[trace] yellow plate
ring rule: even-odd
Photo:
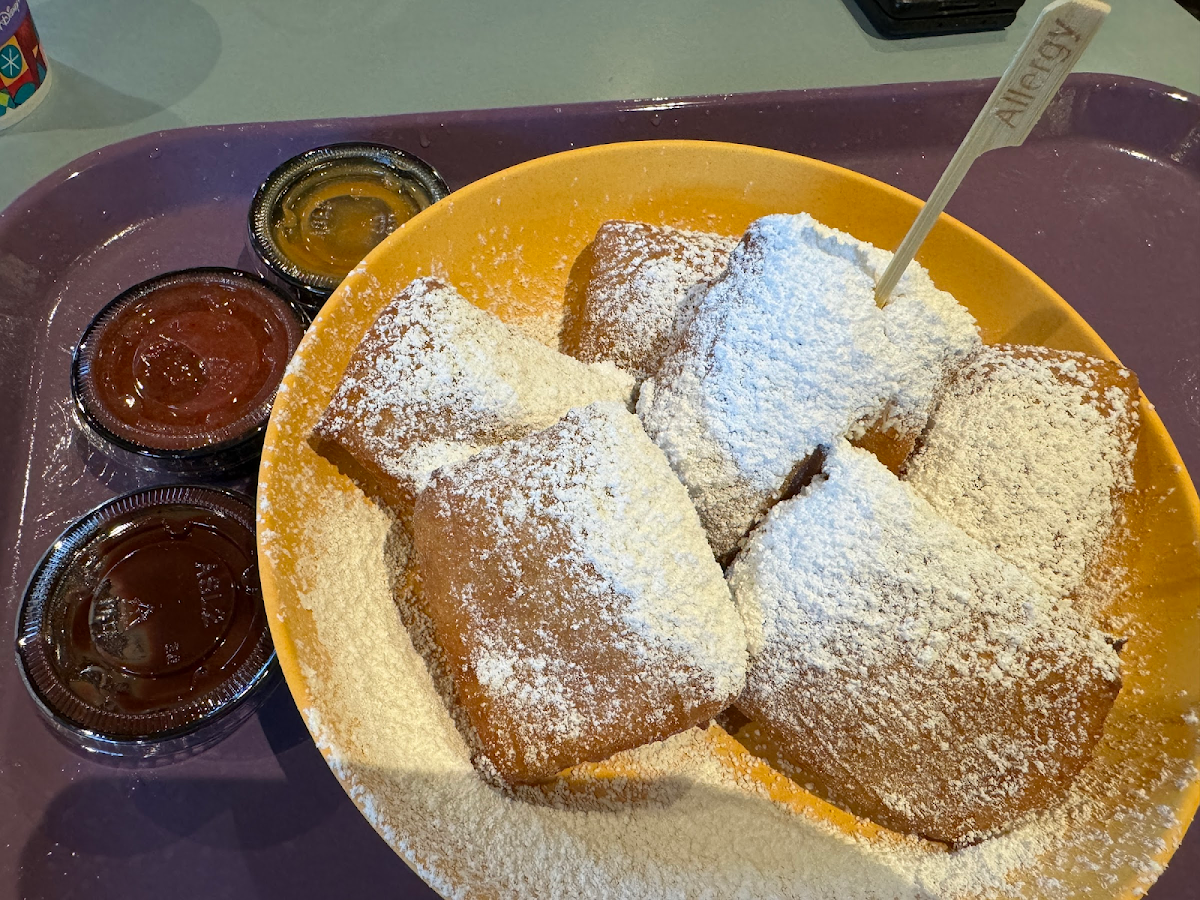
[[[828,806],[769,768],[715,726],[674,742],[656,755],[635,754],[581,770],[568,780],[567,800],[512,799],[479,782],[391,603],[388,521],[304,442],[359,339],[382,304],[414,277],[436,273],[504,320],[523,323],[552,340],[570,265],[603,220],[617,217],[739,235],[751,220],[768,213],[808,211],[819,220],[884,248],[898,245],[919,201],[880,182],[807,158],[752,147],[681,141],[606,145],[538,159],[473,183],[410,221],[371,253],[337,290],[307,334],[279,392],[267,433],[259,484],[258,538],[264,597],[282,670],[318,744],[352,799],[402,857],[441,893],[454,897],[679,896],[729,896],[749,883],[752,896],[855,896],[871,887],[895,896],[953,895],[979,889],[991,897],[1138,897],[1173,853],[1200,800],[1197,710],[1200,694],[1200,505],[1178,453],[1147,402],[1136,473],[1140,502],[1132,515],[1127,557],[1130,586],[1108,612],[1130,641],[1123,654],[1125,682],[1094,762],[1056,821],[952,855],[933,845],[903,840]],[[1066,303],[1018,261],[962,224],[944,215],[919,254],[938,286],[951,292],[975,314],[986,340],[1043,344],[1113,358],[1111,351]],[[579,813],[620,776],[641,788],[625,808]]]

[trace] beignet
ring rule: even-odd
[[[717,277],[724,269],[730,251],[737,243],[737,238],[616,219],[602,224],[572,268],[566,291],[566,303],[559,349],[585,362],[610,361],[633,374],[640,382],[658,370],[663,352],[671,336],[676,315],[692,287]]]
[[[544,431],[481,451],[468,461],[438,470],[415,504],[413,530],[420,598],[455,683],[455,693],[495,770],[510,783],[545,781],[564,768],[663,738],[711,719],[729,704],[744,684],[746,648],[742,624],[689,499],[660,451],[644,433],[635,417],[618,404],[602,403],[575,410]]]
[[[643,384],[637,410],[649,434],[662,447],[694,500],[716,556],[727,559],[756,520],[778,499],[793,474],[818,447],[845,435],[861,436],[872,422],[883,433],[890,427],[918,435],[948,373],[979,344],[973,318],[949,295],[936,289],[920,266],[909,267],[889,307],[878,309],[874,299],[875,277],[891,256],[802,214],[769,216],[752,223],[721,276],[679,314],[673,342],[658,373]]]
[[[928,504],[866,452],[840,441],[829,452],[823,471],[801,494],[774,507],[734,562],[727,577],[748,633],[751,663],[739,708],[763,727],[785,759],[835,803],[887,827],[954,844],[970,843],[1011,827],[1023,817],[1058,803],[1090,756],[1120,687],[1119,660],[1109,638],[1084,624],[1068,602],[1049,598],[1029,576],[936,514]]]
[[[358,344],[325,411],[309,439],[315,449],[361,485],[365,492],[402,512],[409,508],[434,468],[466,458],[481,447],[531,433],[553,423],[570,408],[604,399],[630,404],[634,381],[610,363],[588,365],[554,351],[465,300],[454,288],[434,278],[418,278],[383,308]]]
[[[940,514],[1030,574],[1050,595],[1064,596],[1080,590],[1124,515],[1124,502],[1133,485],[1132,465],[1139,431],[1139,395],[1136,377],[1118,364],[1077,353],[1041,347],[1004,345],[983,347],[952,382],[933,415],[919,451],[905,468],[908,481]]]

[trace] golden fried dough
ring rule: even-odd
[[[410,509],[416,493],[436,467],[464,459],[481,447],[527,434],[550,425],[569,409],[602,399],[630,403],[633,380],[610,363],[585,365],[537,342],[467,301],[453,288],[431,277],[412,282],[384,307],[357,346],[329,404],[310,437],[313,447],[361,485],[365,492],[403,513]]]
[[[656,372],[672,332],[676,315],[692,289],[722,273],[730,250],[736,245],[737,239],[709,233],[616,220],[603,223],[574,265],[568,281],[560,350],[585,362],[610,361],[632,373],[639,381]]]
[[[544,431],[482,451],[464,463],[439,470],[415,504],[413,535],[421,602],[452,675],[456,695],[496,772],[511,783],[543,781],[575,763],[594,761],[710,720],[731,702],[744,684],[746,649],[741,622],[686,492],[632,414],[609,402],[575,410]]]
[[[887,827],[954,844],[970,843],[1009,828],[1026,816],[1058,803],[1091,755],[1120,686],[1119,662],[1111,640],[1085,624],[1068,603],[1046,595],[1030,577],[936,514],[928,504],[866,452],[839,441],[830,451],[821,474],[800,495],[775,506],[733,563],[728,580],[747,629],[751,660],[746,689],[737,705],[766,731],[801,780],[814,782],[832,801]]]
[[[921,447],[905,469],[908,481],[942,516],[1026,571],[1055,597],[1075,593],[1085,583],[1124,516],[1124,502],[1133,485],[1132,465],[1139,428],[1139,396],[1136,377],[1118,364],[1076,353],[1035,346],[990,346],[981,349],[954,379],[932,416]]]

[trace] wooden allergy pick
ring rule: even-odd
[[[1111,7],[1099,0],[1056,0],[1044,9],[1004,73],[901,243],[876,287],[875,300],[880,307],[885,305],[901,276],[976,158],[987,151],[1000,147],[1021,145],[1101,25]]]

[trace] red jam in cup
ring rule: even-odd
[[[285,368],[301,338],[304,324],[287,298],[254,276],[228,269],[193,269],[163,275],[132,287],[106,306],[87,328],[76,349],[72,371],[72,391],[79,417],[92,441],[112,455],[133,455],[135,462],[195,471],[203,461],[218,469],[253,460]]]
[[[226,715],[263,679],[274,656],[261,598],[256,559],[253,506],[246,497],[210,488],[180,486],[151,489],[117,498],[75,523],[54,543],[32,578],[18,620],[18,653],[26,681],[39,707],[60,733],[93,750],[120,755],[181,749],[213,734],[193,734]]]

